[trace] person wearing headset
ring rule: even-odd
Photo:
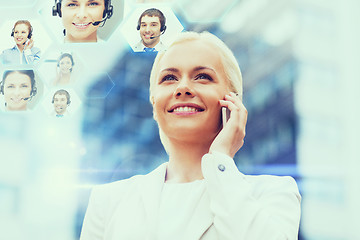
[[[295,180],[288,176],[273,176],[267,175],[257,176],[245,175],[236,167],[233,157],[243,147],[247,120],[247,111],[242,102],[242,78],[240,69],[236,59],[231,50],[217,37],[209,33],[181,32],[166,50],[158,53],[154,61],[150,76],[150,101],[153,107],[153,117],[159,128],[160,139],[168,155],[167,161],[148,174],[134,176],[128,179],[96,186],[93,188],[84,220],[80,240],[154,239],[161,240],[174,239],[189,240],[297,240],[300,218],[301,198]],[[223,109],[231,111],[227,119]]]
[[[6,110],[11,111],[23,111],[27,110],[27,105],[30,100],[36,95],[37,91],[34,73],[33,70],[8,70],[4,72],[2,80],[0,83],[0,94],[4,95],[5,105]]]
[[[68,115],[67,108],[70,104],[71,103],[70,99],[70,95],[67,90],[61,89],[55,92],[52,99],[52,103],[54,107],[56,117],[63,117],[67,115]]]
[[[57,62],[56,71],[57,76],[56,77],[54,83],[54,85],[65,85],[70,83],[71,81],[71,72],[72,74],[73,67],[75,64],[73,58],[73,56],[69,53],[62,53]]]
[[[4,64],[33,64],[38,62],[40,58],[40,49],[35,47],[34,46],[34,41],[32,37],[33,29],[29,21],[25,20],[20,20],[15,23],[11,33],[11,37],[13,37],[16,44],[13,48],[7,49],[3,51],[0,58]]]
[[[134,46],[134,52],[149,52],[160,51],[164,50],[165,46],[160,40],[160,36],[165,33],[166,27],[166,19],[163,13],[159,10],[155,8],[151,8],[144,11],[141,15],[138,20],[137,29],[140,33],[141,41]]]
[[[55,0],[55,4],[52,10],[53,16],[57,15],[62,18],[64,29],[64,41],[73,43],[90,42],[98,42],[103,40],[98,38],[97,33],[99,26],[103,26],[107,19],[111,18],[113,11],[113,7],[111,4],[111,0]]]

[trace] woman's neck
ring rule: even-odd
[[[17,46],[21,53],[22,52],[23,52],[24,49],[24,45],[22,44],[17,44]]]
[[[169,140],[169,163],[167,167],[167,170],[165,182],[172,183],[180,183],[191,182],[197,180],[203,179],[201,168],[201,162],[202,156],[208,152],[210,144],[199,143],[193,142],[181,142],[173,140]]]

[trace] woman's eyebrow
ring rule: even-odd
[[[202,66],[198,66],[194,68],[193,71],[196,71],[209,70],[215,73],[217,72],[213,69],[214,68]]]
[[[196,71],[209,70],[215,73],[217,72],[213,69],[214,68],[203,66],[197,66],[193,68],[192,71]],[[172,72],[178,72],[180,71],[176,68],[167,68],[160,71],[161,72],[169,71]]]
[[[161,72],[167,72],[165,71],[174,72],[178,72],[180,71],[176,68],[167,68],[160,71]]]

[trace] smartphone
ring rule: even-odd
[[[230,110],[226,107],[222,107],[222,118],[223,126],[224,128],[226,124],[230,117]]]

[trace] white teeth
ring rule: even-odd
[[[74,25],[79,26],[85,26],[89,24],[87,23],[85,23],[81,24],[79,23]]]
[[[198,112],[198,109],[197,109],[193,107],[189,107],[185,106],[186,107],[179,107],[174,109],[174,112]]]

